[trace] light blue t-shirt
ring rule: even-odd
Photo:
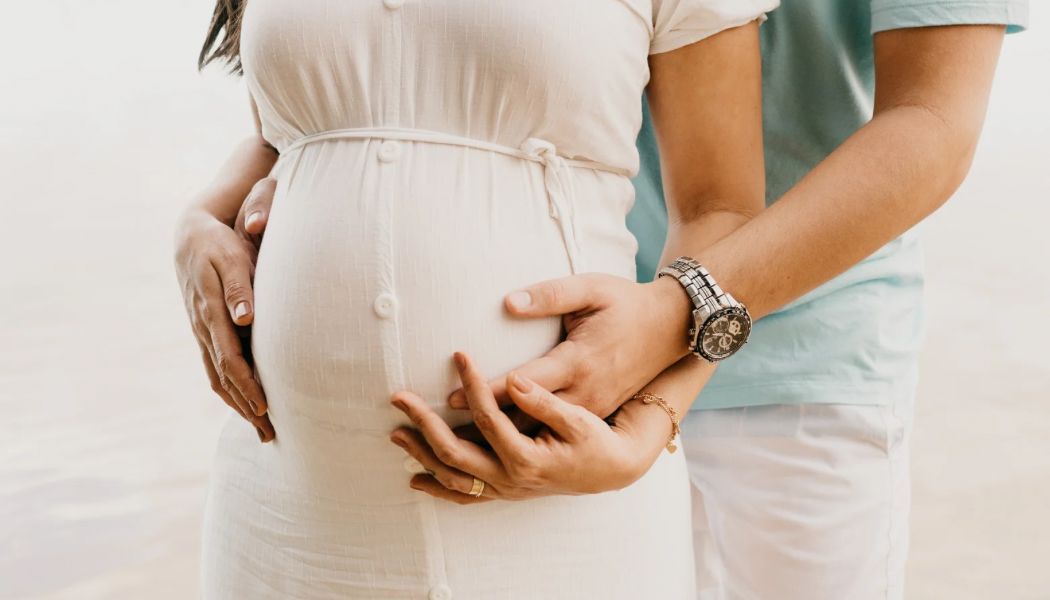
[[[721,364],[693,407],[704,409],[787,403],[889,404],[896,397],[909,397],[917,379],[917,354],[923,331],[923,259],[914,228],[847,272],[755,324],[749,343],[736,355]],[[1012,32],[1027,26],[1028,0],[785,0],[761,27],[767,204],[774,202],[872,116],[874,84],[873,33],[884,30],[958,24],[1005,24]],[[639,241],[638,276],[642,282],[653,279],[666,234],[667,218],[662,192],[657,150],[648,111],[638,141],[642,169],[635,181],[637,200],[627,222]]]

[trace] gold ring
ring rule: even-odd
[[[486,485],[484,481],[474,477],[472,487],[468,494],[473,497],[477,498],[482,496]]]

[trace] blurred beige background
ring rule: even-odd
[[[198,76],[193,63],[211,8],[211,0],[153,3],[129,0],[0,0],[0,311],[0,599],[183,599],[195,597],[199,524],[214,440],[228,409],[211,395],[184,316],[171,265],[171,229],[177,214],[192,192],[204,184],[235,141],[250,131],[246,99],[239,82],[216,71]],[[1050,40],[1039,30],[1050,18],[1046,0],[1032,0],[1033,31],[1007,40],[984,138],[972,174],[955,199],[927,225],[929,326],[914,442],[914,509],[909,599],[1050,600],[1050,285]]]

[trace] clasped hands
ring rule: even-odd
[[[644,284],[605,274],[583,274],[545,282],[507,295],[504,307],[514,319],[562,317],[566,338],[549,352],[496,379],[486,381],[465,354],[457,353],[455,361],[463,386],[448,397],[449,407],[472,411],[474,428],[452,430],[425,401],[409,391],[397,392],[390,401],[416,425],[395,430],[390,438],[433,473],[414,476],[411,486],[436,497],[462,503],[498,499],[522,499],[546,495],[595,493],[625,487],[645,473],[663,449],[672,425],[661,409],[629,400],[640,389],[688,354],[683,333],[688,329],[689,301],[676,282],[667,278]],[[214,390],[257,429],[262,442],[276,436],[267,416],[265,395],[253,375],[247,335],[254,315],[251,277],[256,250],[261,243],[275,187],[272,178],[257,183],[237,217],[234,228],[199,211],[186,213],[179,231],[177,262],[189,313]],[[468,495],[475,477],[487,483],[481,499]]]
[[[637,390],[686,354],[681,334],[687,327],[673,319],[662,319],[655,305],[663,293],[673,306],[674,293],[685,298],[677,284],[639,284],[612,276],[589,274],[544,282],[507,296],[506,307],[513,316],[523,318],[562,315],[568,337],[545,355],[496,380],[486,381],[466,354],[458,353],[453,358],[463,386],[447,399],[451,407],[471,410],[475,430],[453,431],[426,401],[407,390],[393,395],[392,404],[408,416],[415,428],[403,427],[392,432],[391,440],[426,467],[428,473],[413,476],[412,487],[436,497],[464,504],[489,499],[518,500],[554,494],[596,493],[625,487],[645,473],[665,446],[672,424],[663,410],[629,400]],[[487,483],[482,498],[470,496],[475,477]],[[674,341],[662,343],[653,333]],[[500,399],[510,407],[501,411]]]

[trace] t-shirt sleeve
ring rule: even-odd
[[[1006,25],[1008,32],[1022,31],[1028,27],[1029,0],[871,0],[872,33],[888,30],[932,26],[963,25]]]
[[[781,0],[652,0],[653,33],[649,54],[667,52],[698,41],[728,29],[743,25],[757,19],[764,20],[765,14],[778,6]]]

